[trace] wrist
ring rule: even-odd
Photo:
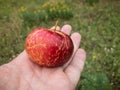
[[[3,90],[5,89],[6,85],[9,80],[10,76],[10,71],[6,64],[1,66],[0,67],[0,88]]]

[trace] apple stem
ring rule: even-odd
[[[58,19],[55,24],[55,29],[54,29],[55,31],[58,25]]]

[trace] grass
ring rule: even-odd
[[[120,1],[116,1],[103,3],[97,3],[92,6],[89,5],[78,0],[73,1],[71,0],[66,0],[65,2],[72,10],[73,16],[74,17],[68,20],[63,19],[59,19],[60,25],[61,26],[65,24],[71,24],[73,28],[73,29],[72,33],[77,32],[81,34],[82,36],[81,46],[80,47],[85,49],[87,53],[87,58],[86,62],[85,67],[80,80],[76,89],[77,90],[119,90],[120,88],[120,67],[119,69],[120,63],[120,42],[120,11],[119,12],[120,5]],[[32,10],[36,9],[46,2],[57,2],[56,0],[52,1],[53,0],[35,0],[37,1],[31,0],[32,1],[26,0],[17,1],[13,0],[5,0],[7,1],[0,0],[0,65],[10,62],[13,58],[17,56],[20,52],[24,50],[24,43],[25,39],[28,34],[33,28],[40,27],[44,27],[49,28],[54,25],[55,21],[56,20],[50,20],[43,22],[43,21],[38,24],[31,26],[25,26],[23,25],[24,21],[20,16],[20,12],[19,11],[21,6],[24,6]]]

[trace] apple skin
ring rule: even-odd
[[[61,31],[57,30],[51,30],[44,28],[37,28],[35,29],[27,36],[25,44],[25,48],[28,55],[30,59],[31,60],[35,63],[41,66],[48,67],[57,67],[62,65],[66,63],[70,58],[73,52],[74,47],[73,44],[73,43],[69,35],[66,34]]]

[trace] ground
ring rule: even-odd
[[[83,2],[80,0],[63,0],[60,2],[65,2],[64,4],[68,6],[72,11],[73,15],[74,16],[69,19],[60,19],[59,17],[59,25],[61,26],[65,24],[69,24],[73,26],[73,31],[71,32],[77,32],[81,34],[82,38],[81,45],[80,47],[86,50],[87,54],[87,58],[84,70],[82,74],[81,80],[80,80],[76,89],[77,90],[108,90],[112,89],[113,90],[119,90],[120,88],[120,67],[119,69],[120,63],[120,42],[120,11],[119,12],[120,5],[120,1],[118,0],[114,1],[109,1],[109,0],[103,3],[104,2],[93,3],[93,5],[89,5],[88,3]],[[8,62],[18,55],[20,52],[24,50],[24,45],[25,39],[28,34],[33,28],[40,27],[44,27],[49,28],[54,25],[56,19],[52,19],[44,21],[40,21],[36,24],[32,23],[33,24],[29,23],[25,24],[25,19],[21,17],[21,12],[26,10],[27,7],[27,9],[32,11],[37,10],[43,5],[50,2],[55,4],[56,3],[60,1],[58,0],[30,0],[32,1],[26,0],[22,0],[18,1],[14,0],[0,0],[0,65],[1,65]],[[32,16],[29,18],[33,18]],[[34,21],[35,22],[38,20]]]

